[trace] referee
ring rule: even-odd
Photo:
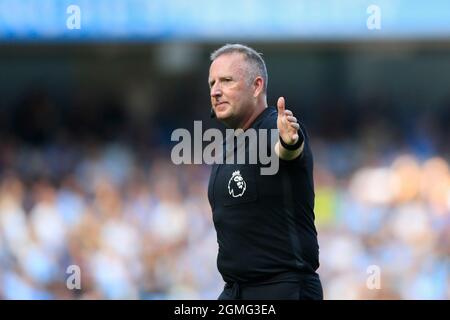
[[[319,276],[316,271],[319,266],[319,249],[314,221],[314,210],[313,159],[309,144],[309,138],[304,127],[285,106],[285,98],[279,97],[276,108],[267,106],[267,70],[261,55],[251,48],[240,44],[227,44],[212,53],[208,80],[210,89],[213,116],[230,128],[263,130],[278,129],[278,136],[274,149],[279,159],[279,169],[274,175],[260,175],[261,164],[213,164],[208,189],[208,196],[212,211],[219,249],[217,260],[218,269],[226,283],[224,289],[218,300],[238,299],[323,299],[322,287]]]

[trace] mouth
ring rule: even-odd
[[[215,103],[215,107],[216,111],[223,111],[228,103],[229,102],[220,102],[216,104]]]

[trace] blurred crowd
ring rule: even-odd
[[[53,299],[57,298],[122,299],[214,298],[221,286],[215,266],[216,242],[205,191],[209,171],[199,166],[178,167],[163,158],[154,158],[145,163],[140,163],[133,152],[118,143],[98,148],[91,146],[89,151],[72,145],[70,150],[55,145],[47,148],[20,150],[10,146],[2,146],[1,155],[13,163],[13,167],[24,169],[2,171],[0,190],[0,297],[8,299]],[[71,156],[77,160],[73,170],[56,181],[36,176],[29,181],[16,173],[48,172],[69,165]],[[72,273],[67,268],[72,265],[79,266],[81,273],[80,290],[67,290],[66,283]]]
[[[54,145],[43,148],[19,148],[13,145],[3,145],[1,150],[3,169],[0,182],[0,298],[8,299],[216,299],[223,284],[215,264],[217,245],[206,195],[209,167],[197,165],[174,166],[164,154],[141,162],[135,152],[118,143],[100,147],[90,146],[89,150],[72,145],[70,149]],[[340,178],[318,160],[315,171],[316,187],[316,216],[319,235],[321,265],[320,270],[326,299],[448,299],[450,295],[450,174],[448,162],[442,158],[434,157],[422,161],[412,155],[399,155],[386,165],[362,165],[346,178]],[[80,289],[70,290],[66,286],[72,272],[67,269],[72,265],[79,266],[81,272]],[[59,180],[36,176],[30,180],[25,177],[35,172],[65,171],[73,165]],[[370,266],[377,266],[380,278],[376,289],[369,284],[372,273]],[[324,145],[317,141],[318,159]],[[338,163],[339,155],[331,153]],[[354,155],[347,149],[346,157]]]
[[[73,134],[70,138],[26,142],[24,136],[4,135],[0,141],[0,299],[216,299],[224,285],[216,266],[217,244],[206,193],[210,167],[202,165],[174,165],[170,160],[170,149],[167,145],[135,144],[113,139],[98,141]],[[445,141],[445,137],[426,137],[431,132],[424,129],[422,139],[397,140],[385,126],[375,124],[353,136],[333,139],[317,130],[311,130],[313,152],[315,157],[316,219],[319,235],[321,265],[318,271],[322,279],[325,299],[450,299],[450,181],[449,154],[430,145],[430,141]],[[72,265],[80,268],[80,288],[72,288],[74,271]],[[28,136],[37,137],[35,130]]]
[[[315,171],[316,187],[316,218],[318,223],[321,265],[319,269],[325,288],[325,294],[328,299],[450,299],[450,174],[448,161],[440,157],[433,157],[422,160],[411,154],[399,154],[385,164],[360,166],[347,178],[339,179],[324,167],[318,166]]]

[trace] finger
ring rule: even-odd
[[[279,97],[278,102],[277,100],[278,115],[280,116],[284,114],[285,108],[285,101],[284,97]]]
[[[299,124],[295,122],[296,123],[290,123],[291,127],[296,128],[294,129],[299,130],[300,129],[300,125]]]
[[[288,110],[285,110],[284,114],[288,116],[293,116],[293,115],[292,111]]]
[[[287,116],[287,120],[291,122],[295,122],[296,123],[297,122],[297,118],[293,116]]]

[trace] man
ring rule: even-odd
[[[224,46],[212,53],[209,74],[209,82],[213,116],[230,128],[248,130],[252,128],[256,130],[278,129],[279,136],[273,150],[279,158],[279,170],[274,175],[262,175],[259,170],[260,164],[215,164],[212,169],[208,190],[208,196],[212,209],[219,248],[217,262],[218,268],[226,284],[218,299],[323,299],[322,289],[319,277],[316,271],[319,265],[317,234],[314,224],[314,212],[313,161],[307,133],[291,112],[285,108],[285,101],[283,97],[278,98],[277,109],[268,106],[266,97],[268,77],[264,61],[256,51],[244,45],[235,44]]]

